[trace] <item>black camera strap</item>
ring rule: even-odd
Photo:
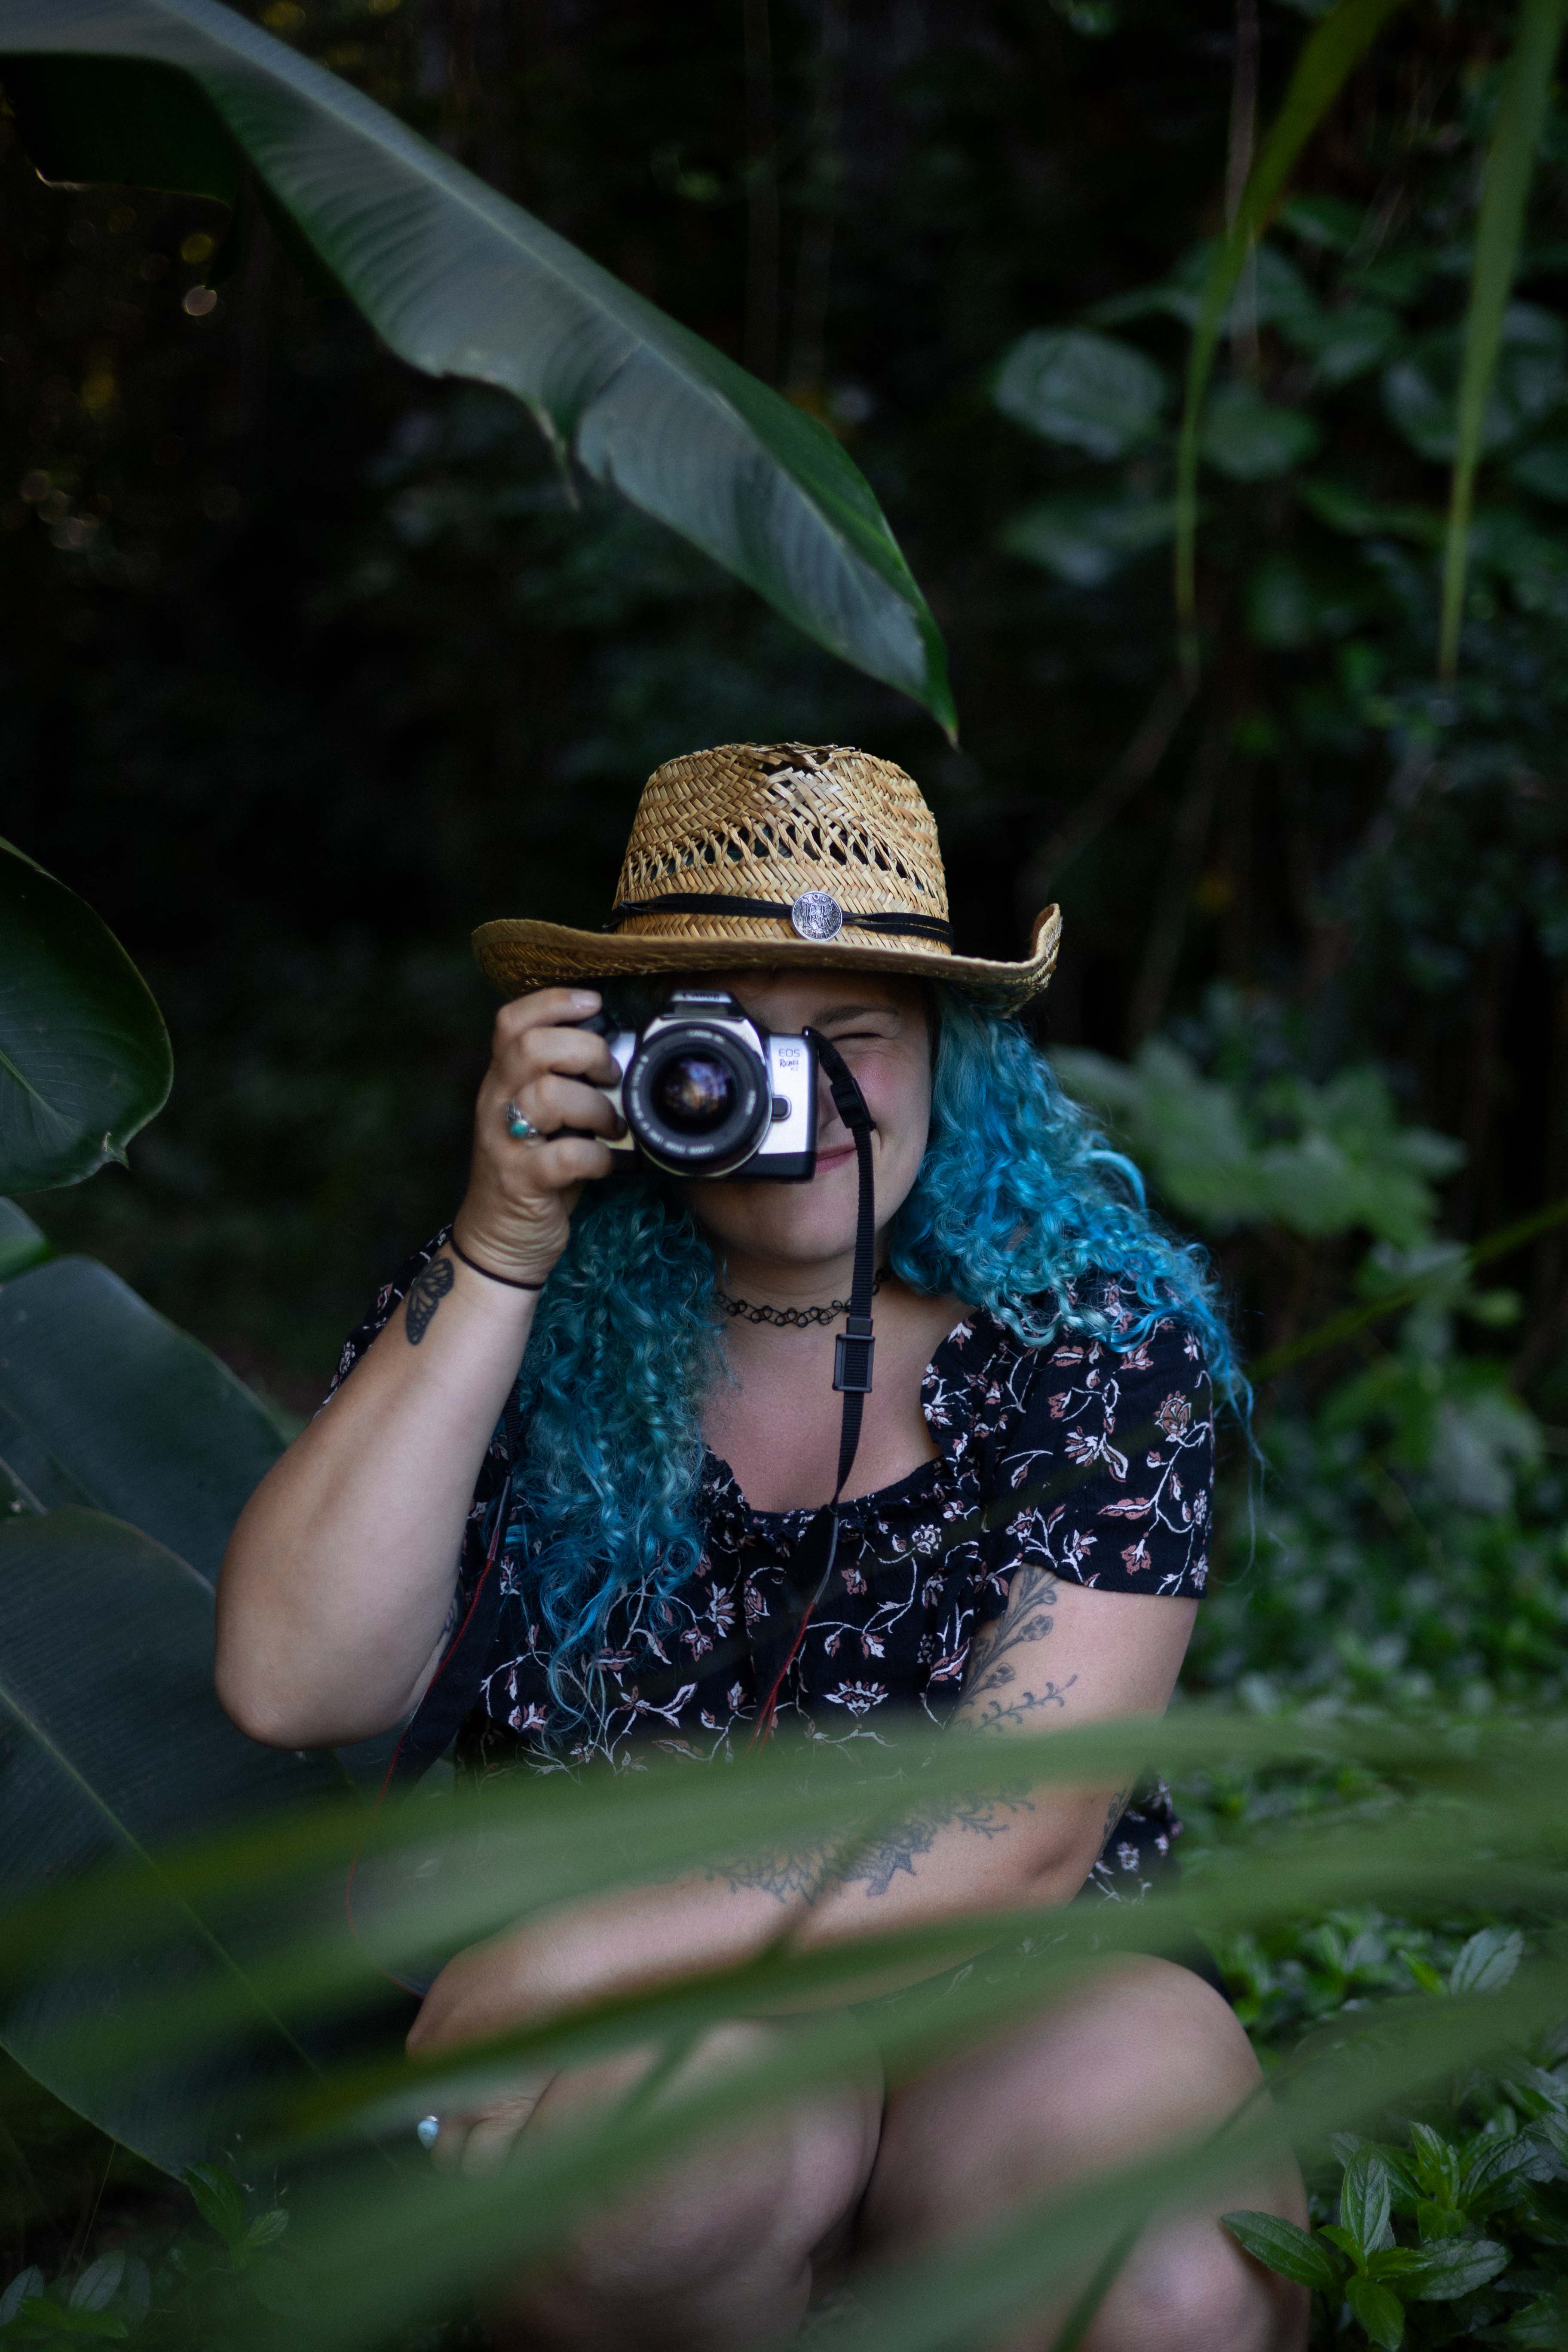
[[[837,1338],[834,1387],[843,1397],[837,1481],[831,1499],[812,1519],[797,1549],[787,1582],[796,1608],[783,1628],[788,1645],[779,1663],[779,1641],[756,1643],[753,1652],[760,1689],[768,1676],[751,1744],[764,1742],[774,1729],[778,1698],[834,1570],[840,1528],[838,1505],[857,1456],[866,1395],[871,1391],[875,1340],[872,1316],[876,1228],[871,1147],[872,1120],[860,1088],[837,1049],[829,1040],[809,1028],[805,1031],[828,1082],[836,1109],[853,1139],[858,1158],[858,1196],[853,1275],[845,1332]]]

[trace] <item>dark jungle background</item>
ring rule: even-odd
[[[1555,1228],[1472,1273],[1461,1249],[1568,1193],[1568,112],[1552,101],[1488,434],[1458,674],[1437,680],[1437,564],[1476,188],[1512,12],[1458,0],[1399,15],[1317,133],[1234,312],[1202,446],[1199,683],[1180,675],[1169,583],[1173,423],[1203,258],[1317,12],[1297,0],[694,0],[677,12],[614,0],[277,0],[251,10],[831,425],[873,483],[947,637],[963,733],[956,750],[917,709],[820,654],[683,543],[558,469],[513,402],[413,375],[260,232],[230,268],[221,209],[180,197],[44,188],[0,120],[0,830],[98,908],[150,979],[174,1034],[175,1093],[121,1169],[28,1204],[55,1244],[99,1255],[291,1415],[310,1412],[374,1286],[456,1204],[492,1007],[467,948],[472,925],[500,913],[602,921],[641,782],[670,753],[732,739],[855,741],[908,766],[939,814],[962,950],[1016,956],[1039,904],[1062,901],[1065,953],[1040,1021],[1066,1078],[1145,1165],[1158,1207],[1212,1247],[1254,1360],[1414,1276],[1417,1302],[1258,1389],[1259,1476],[1233,1446],[1226,1558],[1187,1679],[1254,1706],[1490,1712],[1561,1697],[1568,1609],[1568,1248]],[[1509,1923],[1405,1922],[1363,1910],[1225,1954],[1233,1990],[1264,2047],[1352,2000],[1519,1950]],[[1076,325],[1142,356],[1131,410],[1083,385],[1042,394],[1028,337]],[[1275,1799],[1240,1786],[1188,1800],[1194,1845],[1238,1833]],[[1492,2217],[1517,2233],[1518,2292],[1568,2293],[1564,2242]],[[59,2122],[64,2259],[100,2161]],[[1483,2089],[1454,2107],[1455,2135],[1497,2126]]]
[[[630,812],[648,769],[680,748],[736,738],[858,740],[909,765],[940,814],[963,946],[1015,955],[1038,898],[1062,899],[1067,948],[1044,1017],[1051,1039],[1120,1055],[1226,983],[1237,1014],[1313,1077],[1374,1057],[1405,1118],[1463,1143],[1442,1226],[1466,1238],[1568,1186],[1568,932],[1555,722],[1568,678],[1561,616],[1499,600],[1470,625],[1458,689],[1434,688],[1431,566],[1326,530],[1285,473],[1207,481],[1208,676],[1150,778],[1079,856],[1040,874],[1041,854],[1121,752],[1173,667],[1166,551],[1082,551],[1068,578],[1005,543],[1046,493],[1107,469],[998,413],[990,383],[1017,338],[1160,279],[1222,218],[1237,24],[1231,5],[699,1],[678,16],[605,0],[276,0],[264,21],[363,85],[668,310],[832,419],[877,487],[949,638],[963,733],[956,752],[915,709],[818,654],[672,537],[591,493],[577,510],[512,403],[416,378],[264,241],[202,308],[220,209],[168,198],[47,191],[1,132],[0,764],[7,833],[98,906],[152,977],[176,1041],[176,1095],[124,1172],[47,1204],[51,1232],[96,1252],[289,1404],[308,1408],[370,1288],[454,1202],[490,1009],[466,948],[470,926],[499,911],[602,920]],[[1478,112],[1508,26],[1479,8],[1426,12],[1374,53],[1310,155],[1300,183],[1384,224],[1375,255],[1417,325],[1458,315]],[[1325,391],[1268,325],[1263,363],[1365,496],[1441,508],[1444,477],[1388,426],[1375,373]],[[1563,1341],[1554,1243],[1517,1265],[1531,1378],[1549,1381]],[[1529,297],[1549,306],[1568,289],[1563,173],[1544,172]],[[1307,28],[1299,9],[1266,4],[1257,28],[1265,108]],[[1314,1304],[1270,1279],[1254,1300],[1253,1344]],[[1185,328],[1156,310],[1137,339],[1173,373]],[[1342,255],[1287,236],[1280,249],[1309,278]]]

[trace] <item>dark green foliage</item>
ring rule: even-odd
[[[26,2178],[9,2177],[0,2198],[0,2214],[37,2252],[19,2269],[0,2261],[0,2345],[66,2347],[88,2338],[131,2340],[161,2352],[205,2352],[271,2332],[281,2341],[301,2316],[302,2288],[289,2251],[289,2205],[264,2185],[246,2188],[226,2166],[192,2167],[180,2186],[147,2175],[137,2161],[47,2102],[35,2098],[23,2115],[9,2098],[10,2120],[26,2127],[31,2162]],[[480,2352],[483,2339],[475,2324],[459,2318],[443,2328],[402,2336],[397,2352]],[[82,2230],[112,2210],[114,2245],[104,2253],[82,2253]],[[8,2142],[0,2138],[0,2176]],[[86,2158],[72,2177],[71,2156]],[[85,2186],[86,2204],[72,2210]]]
[[[1430,2346],[1475,2341],[1519,2345],[1556,2342],[1568,2286],[1568,2209],[1563,2069],[1521,2060],[1504,2077],[1471,2077],[1439,2130],[1429,2121],[1411,2119],[1399,2142],[1370,2142],[1345,2135],[1335,2145],[1342,2169],[1334,2216],[1309,2232],[1262,2215],[1231,2213],[1226,2223],[1256,2259],[1321,2293],[1329,2315],[1344,2305],[1373,2344]]]
[[[1143,7],[1090,41],[1053,13],[979,26],[937,9],[908,58],[861,51],[825,154],[836,159],[827,351],[812,393],[868,469],[943,610],[965,691],[965,761],[749,605],[702,559],[593,492],[574,515],[531,428],[501,396],[401,376],[267,244],[199,317],[179,306],[225,216],[187,202],[51,195],[11,159],[13,310],[39,320],[9,387],[7,800],[14,829],[130,936],[177,1029],[184,1076],[169,1118],[120,1177],[56,1223],[303,1406],[320,1393],[336,1339],[403,1248],[451,1207],[487,1008],[461,944],[470,923],[504,908],[601,920],[631,799],[653,760],[690,742],[773,732],[864,740],[909,760],[942,816],[963,940],[1006,954],[1042,896],[1064,898],[1068,946],[1047,1018],[1061,1039],[1119,1055],[1216,973],[1291,1002],[1310,1078],[1381,1059],[1413,1120],[1466,1143],[1452,1227],[1468,1234],[1530,1206],[1552,1181],[1563,1092],[1552,981],[1565,935],[1553,747],[1558,710],[1551,415],[1482,466],[1465,668],[1445,695],[1431,688],[1446,478],[1390,421],[1383,384],[1430,335],[1458,333],[1479,146],[1489,133],[1502,37],[1493,11],[1404,12],[1358,73],[1357,142],[1312,152],[1256,259],[1257,361],[1240,313],[1219,373],[1321,435],[1322,454],[1267,481],[1203,470],[1202,580],[1212,656],[1198,700],[1136,799],[1060,874],[1029,865],[1125,745],[1170,656],[1171,419],[1224,157],[1229,14]],[[519,68],[418,97],[402,16],[309,13],[301,38],[411,113],[609,265],[739,352],[747,204],[731,95],[740,61],[731,19],[693,18],[679,66],[609,1],[571,32],[544,9]],[[1109,460],[991,410],[986,391],[1013,349],[1094,335],[1166,387],[1147,438]],[[787,352],[817,250],[790,244],[818,215],[816,28],[785,8],[774,28],[779,120],[814,128],[781,188],[789,263],[778,300]],[[1559,317],[1561,131],[1549,125],[1515,302]],[[1267,117],[1301,37],[1296,19],[1266,8],[1261,111]],[[1556,1256],[1537,1253],[1525,1339],[1547,1368]],[[1401,57],[1440,114],[1407,131]],[[1116,109],[1118,170],[1089,127]],[[572,70],[579,38],[598,60],[590,92]],[[139,845],[130,865],[116,847],[132,806]]]

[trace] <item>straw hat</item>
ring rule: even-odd
[[[709,971],[754,966],[784,970],[852,966],[868,971],[939,980],[1019,1004],[1047,985],[1056,961],[1061,919],[1054,905],[1037,917],[1027,960],[993,962],[952,952],[945,881],[933,817],[912,780],[898,766],[847,746],[728,744],[669,760],[649,777],[634,820],[612,911],[602,933],[518,918],[489,921],[474,932],[475,953],[486,975],[510,995],[556,983],[631,975]]]

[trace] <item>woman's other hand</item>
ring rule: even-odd
[[[567,1244],[571,1214],[584,1182],[607,1174],[613,1163],[607,1141],[624,1129],[604,1089],[618,1083],[619,1072],[602,1035],[578,1025],[598,1010],[601,999],[594,991],[557,987],[535,992],[504,1005],[495,1020],[491,1061],[478,1095],[470,1181],[453,1228],[457,1241],[481,1265],[512,1280],[542,1283]],[[537,1134],[521,1141],[508,1131],[508,1104],[513,1104]]]
[[[773,1894],[704,1877],[605,1895],[505,1929],[459,1952],[435,1978],[406,2040],[410,2056],[428,2061],[530,2026],[542,2026],[577,2009],[704,1969],[721,1969],[752,1958],[775,1937],[789,1916]],[[500,2159],[521,2133],[628,2095],[647,2071],[657,2053],[652,2043],[617,2051],[591,2064],[522,2066],[481,2099],[441,2113],[437,2160],[480,2171]],[[738,2021],[707,2039],[724,2048]]]
[[[560,1993],[541,1971],[537,1935],[525,1929],[490,1938],[460,1953],[440,1971],[429,1990],[406,2042],[410,2056],[433,2060],[463,2046],[542,2020],[561,2006]],[[442,2113],[433,2152],[438,2165],[480,2171],[500,2161],[532,2116],[555,2071],[549,2067],[521,2072],[500,2091],[473,2106]]]

